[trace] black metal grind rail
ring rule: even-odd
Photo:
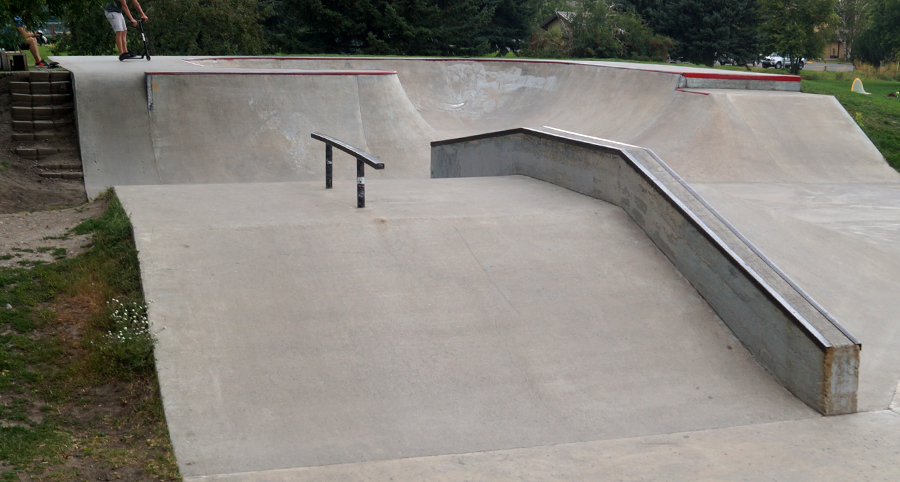
[[[384,169],[384,163],[377,158],[359,149],[332,137],[314,132],[310,135],[314,139],[322,141],[326,144],[326,189],[332,189],[332,176],[333,154],[332,147],[335,147],[348,154],[355,157],[357,161],[357,205],[359,209],[365,207],[365,190],[364,167],[367,164],[377,170]]]

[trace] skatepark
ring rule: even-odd
[[[380,58],[154,58],[152,62],[121,63],[111,57],[58,57],[73,77],[85,185],[90,198],[113,186],[132,219],[151,322],[157,331],[156,359],[163,401],[179,469],[186,480],[269,481],[294,480],[896,480],[900,474],[900,396],[900,297],[900,178],[834,98],[799,93],[798,77],[624,63]],[[331,136],[383,160],[384,170],[365,169],[366,208],[358,209],[356,159],[334,151],[334,189],[325,190],[325,146],[313,133]]]

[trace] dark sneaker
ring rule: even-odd
[[[140,56],[134,53],[129,51],[129,52],[125,53],[127,54],[127,58],[137,58]]]
[[[129,56],[129,52],[125,52],[125,53],[120,54],[118,58],[121,61],[125,60],[127,58],[132,58]]]
[[[36,62],[35,65],[35,67],[48,67],[48,65],[45,61],[41,60],[40,62]]]

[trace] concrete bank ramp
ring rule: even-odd
[[[516,177],[430,180],[373,180],[368,184],[367,209],[356,209],[353,184],[327,191],[318,183],[288,183],[118,187],[118,193],[134,223],[145,289],[159,342],[155,351],[166,414],[182,475],[190,477],[554,445],[819,417],[775,382],[731,334],[705,302],[641,230],[617,207],[532,178]]]
[[[238,75],[207,73],[152,74],[147,75],[151,140],[161,183],[270,182],[289,180],[325,180],[324,144],[310,138],[311,129],[325,132],[375,155],[391,159],[391,171],[372,172],[371,177],[428,178],[429,166],[421,161],[429,156],[428,140],[437,136],[421,118],[405,96],[396,74],[389,72],[354,72],[343,75],[290,74],[282,75]],[[355,164],[350,156],[338,155],[335,176],[340,179],[356,179]]]
[[[723,75],[720,71],[640,65],[624,68],[622,63],[575,63],[430,59],[277,58],[273,59],[225,59],[195,60],[190,62],[211,71],[260,68],[282,71],[300,68],[341,70],[348,69],[385,69],[396,71],[405,94],[422,117],[443,139],[520,127],[550,126],[588,135],[651,148],[690,182],[844,182],[849,179],[860,182],[900,181],[855,122],[833,97],[805,94],[760,86],[762,90],[734,89],[679,89],[684,76],[698,71]],[[751,78],[763,78],[772,85],[791,84],[790,76],[747,74]]]
[[[323,178],[322,147],[308,137],[312,131],[340,137],[392,163],[392,169],[372,175],[393,178],[425,178],[429,176],[427,144],[431,141],[524,126],[547,126],[651,148],[690,182],[842,182],[849,178],[862,181],[900,180],[848,115],[832,98],[780,91],[679,89],[689,75],[714,75],[700,69],[599,63],[573,63],[445,59],[301,58],[279,59],[189,59],[160,57],[149,63],[116,63],[114,72],[97,57],[66,57],[63,64],[74,72],[78,105],[78,119],[88,194],[92,196],[112,185],[229,182],[309,181]],[[795,83],[790,76],[745,74],[761,87]],[[335,176],[353,178],[351,167]]]

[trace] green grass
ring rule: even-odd
[[[137,259],[130,222],[115,196],[107,193],[107,209],[101,217],[87,220],[72,231],[78,234],[92,234],[91,248],[76,257],[19,268],[0,268],[0,480],[82,480],[99,476],[91,470],[112,470],[125,466],[156,480],[180,480],[165,423],[152,356],[154,339],[147,324]],[[98,407],[102,406],[126,406],[113,416]],[[53,256],[63,255],[63,249],[50,249]]]
[[[887,97],[887,93],[900,91],[900,82],[884,81],[864,81],[865,90],[872,95],[864,95],[851,92],[853,77],[847,74],[844,80],[833,80],[824,75],[810,75],[801,82],[801,90],[807,93],[832,95],[839,101],[880,151],[890,165],[900,172],[900,98]]]

